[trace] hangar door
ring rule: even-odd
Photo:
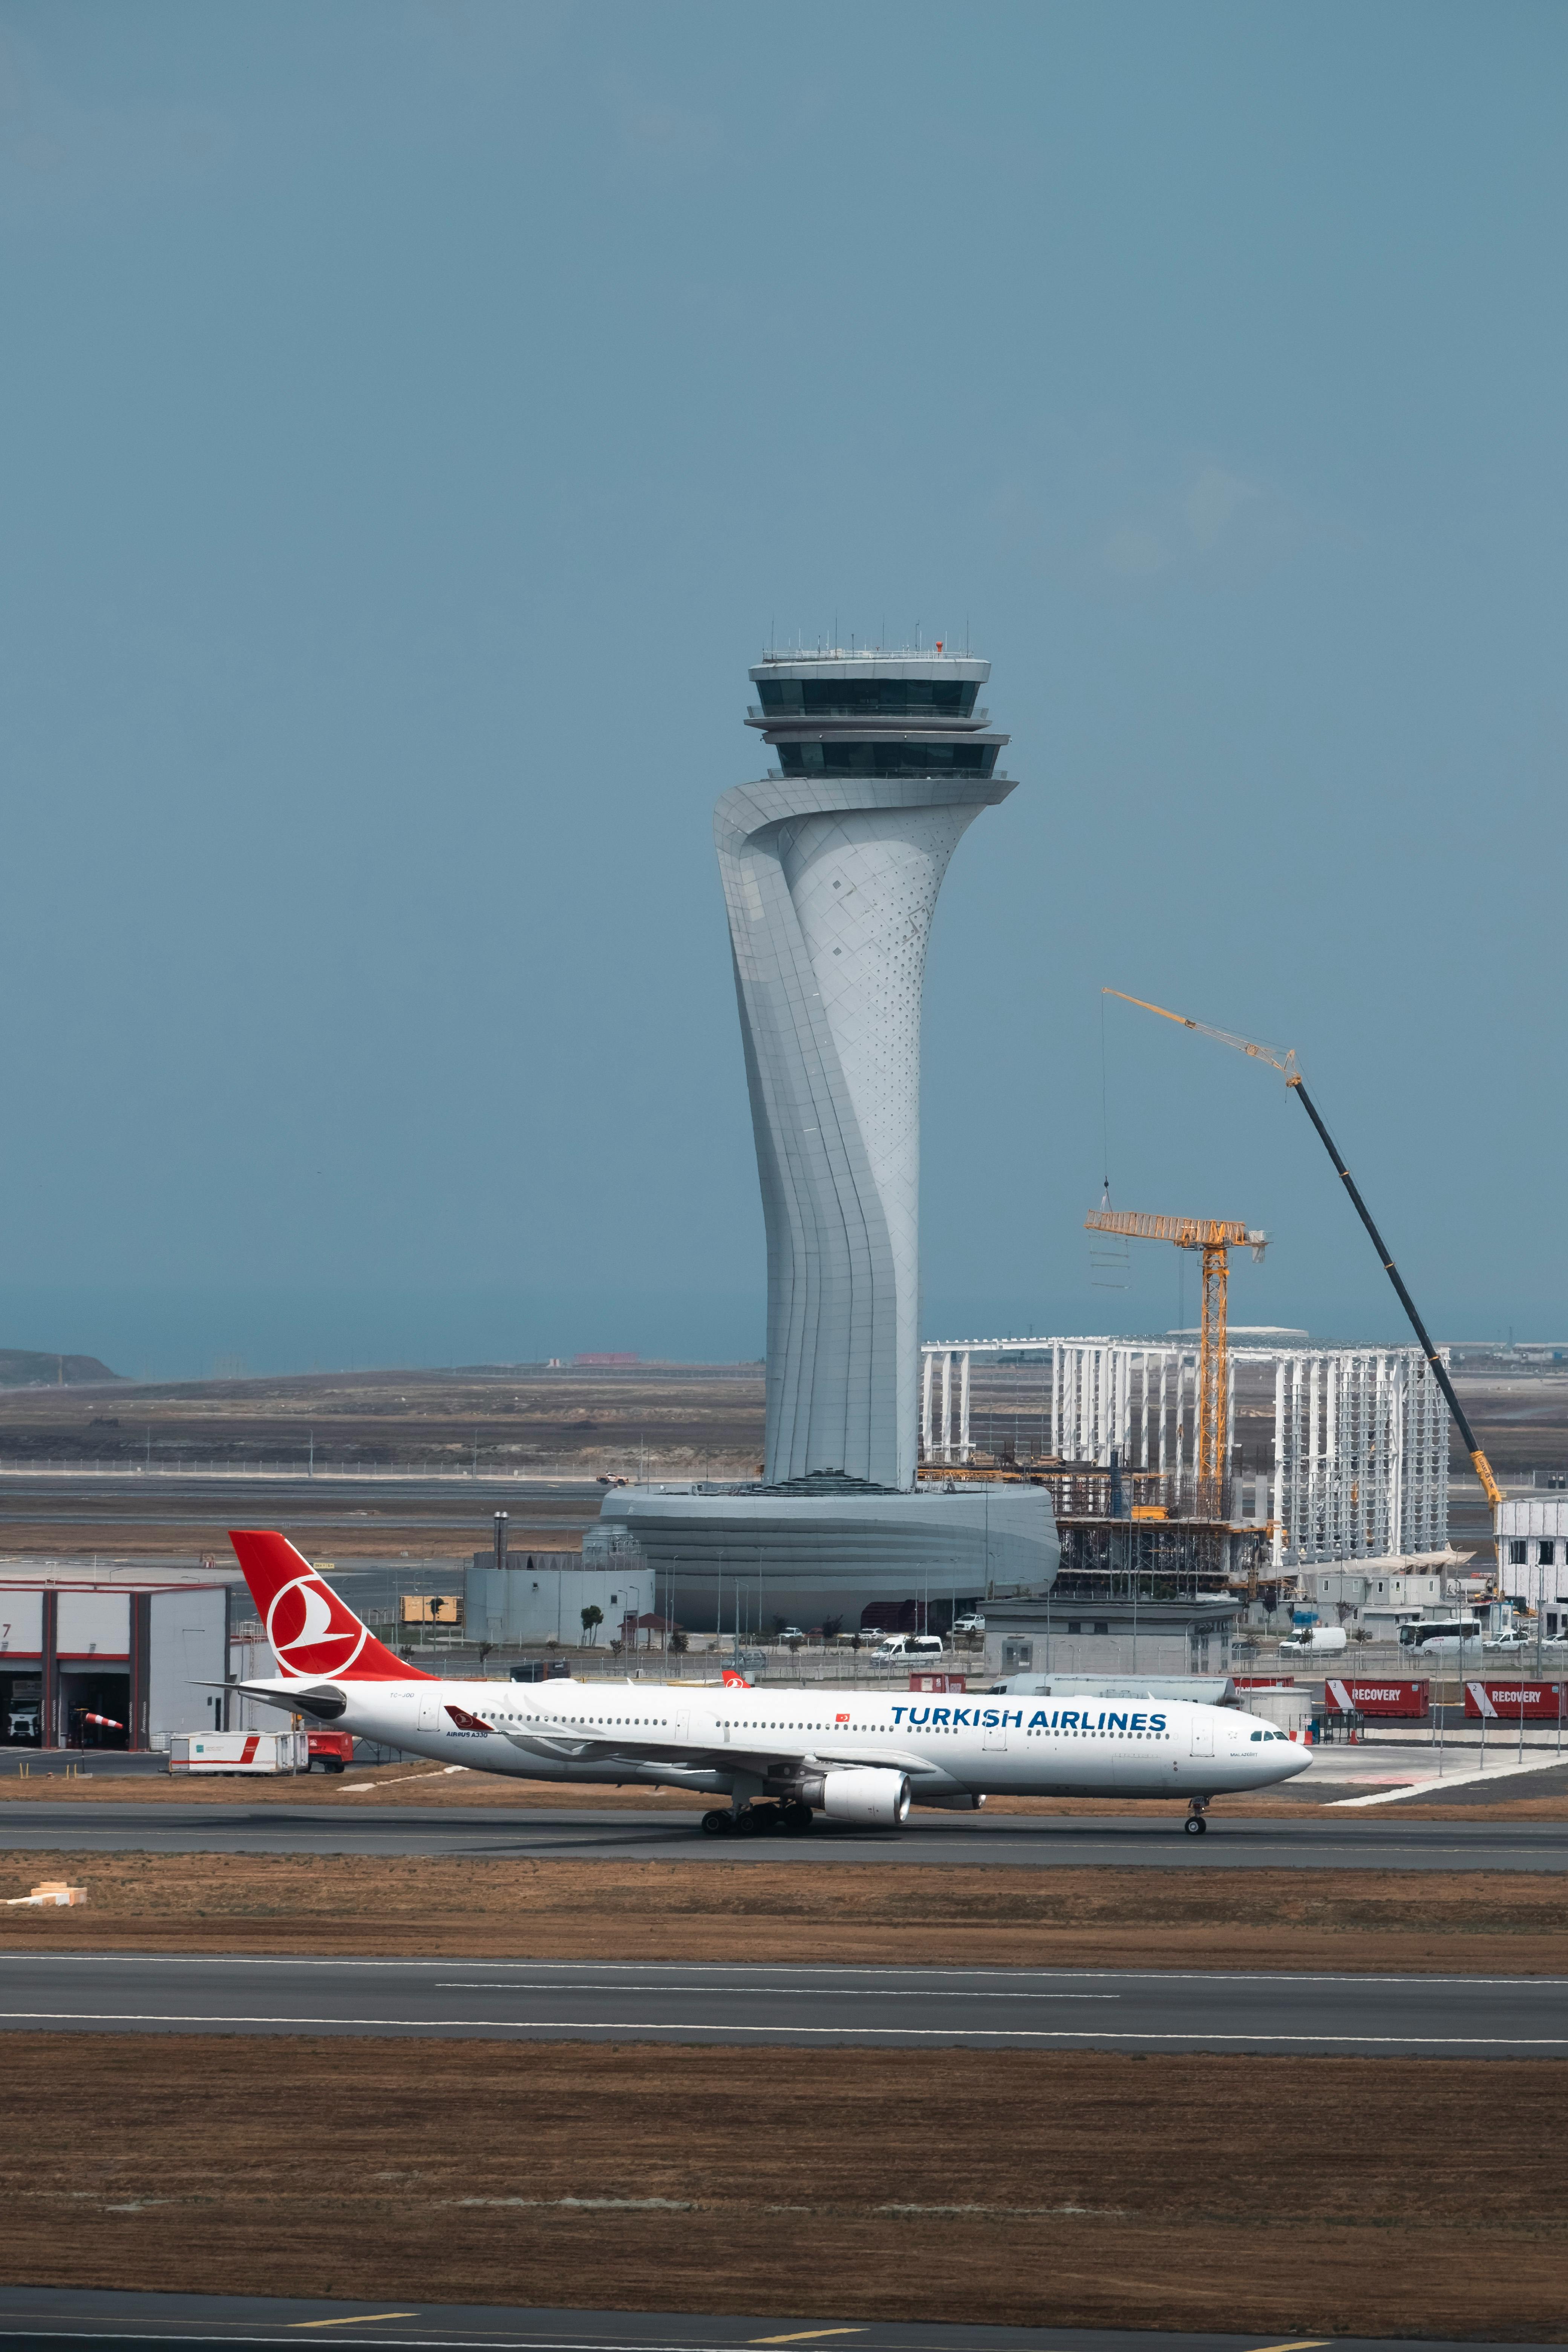
[[[55,1741],[61,1747],[83,1748],[124,1748],[131,1744],[132,1707],[132,1593],[88,1588],[77,1591],[62,1590],[57,1596],[56,1649],[57,1671]]]

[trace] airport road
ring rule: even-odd
[[[1267,2054],[1568,2059],[1568,1978],[1414,1977],[1234,1971],[882,1969],[803,1965],[190,1956],[27,1951],[0,1954],[0,2031],[47,2032],[625,2042],[814,2047],[1005,2048]]]
[[[1414,1822],[1384,1812],[1332,1820],[1210,1816],[1210,1831],[1202,1838],[1186,1836],[1178,1807],[1164,1816],[916,1816],[900,1832],[868,1832],[819,1822],[809,1837],[709,1838],[693,1811],[557,1811],[393,1808],[345,1788],[331,1802],[283,1806],[27,1801],[0,1804],[0,1851],[28,1852],[285,1854],[428,1855],[479,1859],[667,1860],[831,1867],[873,1863],[921,1866],[1252,1868],[1563,1872],[1568,1869],[1568,1823]]]
[[[100,2347],[177,2345],[200,2352],[207,2346],[308,2344],[319,2329],[338,2344],[483,2352],[782,2352],[784,2347],[821,2347],[823,2352],[1286,2352],[1267,2336],[1108,2331],[905,2323],[852,2323],[781,2315],[682,2315],[422,2305],[389,2294],[379,2306],[318,2300],[209,2296],[37,2287],[0,2287],[0,2344],[11,2347],[58,2342]],[[1520,2352],[1520,2343],[1500,2344],[1332,2338],[1331,2352]],[[1329,2340],[1294,2338],[1288,2352],[1306,2352]]]

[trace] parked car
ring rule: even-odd
[[[781,1644],[796,1644],[805,1643],[807,1637],[804,1631],[797,1626],[792,1624],[782,1628],[776,1638]]]
[[[983,1613],[972,1612],[959,1616],[953,1621],[952,1631],[954,1635],[983,1635],[986,1629],[986,1621]]]
[[[1483,1640],[1483,1649],[1489,1652],[1519,1652],[1535,1648],[1535,1637],[1532,1633],[1520,1628],[1510,1628],[1499,1635]]]

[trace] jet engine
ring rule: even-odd
[[[875,1768],[834,1769],[823,1776],[821,1805],[827,1818],[862,1825],[895,1827],[904,1823],[910,1808],[910,1788],[907,1777],[898,1771]]]

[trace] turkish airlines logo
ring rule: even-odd
[[[367,1631],[326,1584],[310,1570],[280,1588],[268,1607],[266,1633],[284,1675],[310,1678],[347,1675],[368,1638]]]

